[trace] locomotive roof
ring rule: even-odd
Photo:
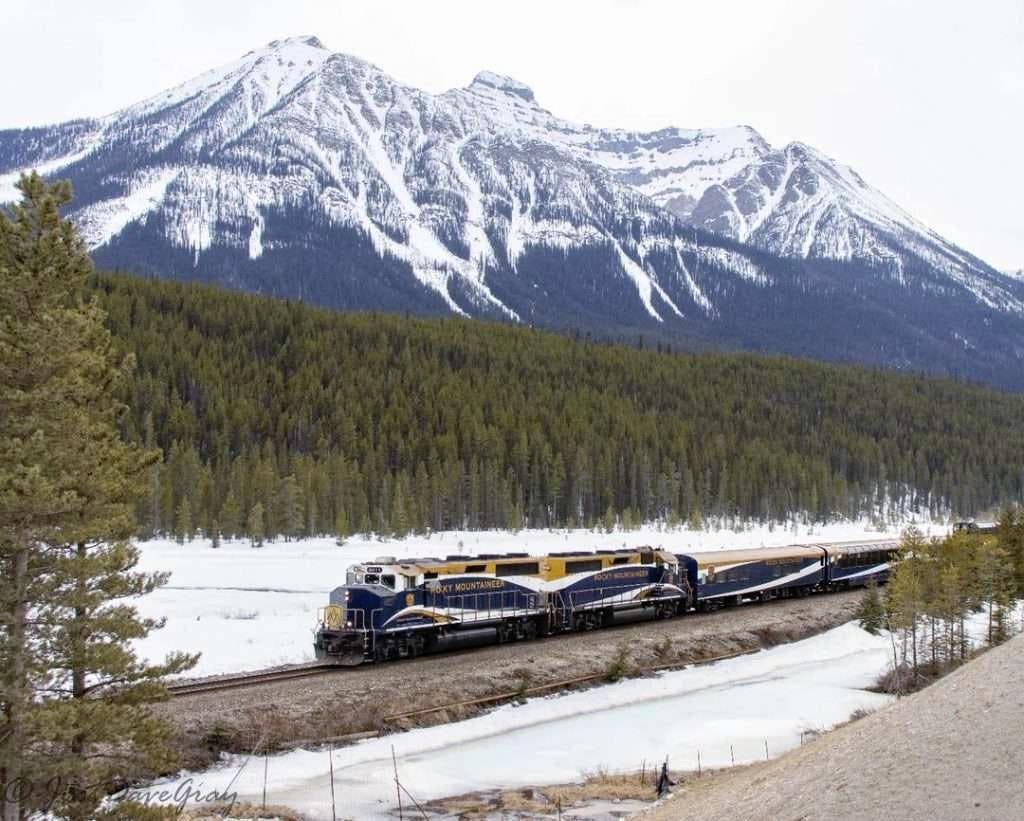
[[[631,555],[646,551],[656,552],[660,549],[645,545],[634,548],[604,549],[589,551],[565,551],[534,555],[523,552],[469,554],[455,554],[444,557],[400,557],[386,556],[360,562],[363,566],[367,565],[398,566],[405,568],[442,565],[456,563],[470,563],[495,561],[508,562],[523,562],[538,561],[549,557],[570,559],[616,555]]]

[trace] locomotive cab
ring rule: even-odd
[[[345,665],[355,665],[362,662],[371,646],[371,632],[384,615],[397,607],[398,593],[416,586],[416,577],[403,572],[391,556],[371,562],[349,566],[346,575],[346,584],[336,588],[330,594],[329,604],[318,611],[318,626],[315,634],[314,647],[318,659],[329,659]]]

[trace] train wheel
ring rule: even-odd
[[[424,649],[425,643],[423,636],[419,635],[413,635],[407,640],[408,657],[414,658],[422,654]]]

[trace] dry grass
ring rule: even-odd
[[[257,821],[261,819],[280,821],[301,821],[301,816],[290,808],[278,805],[269,805],[264,808],[253,804],[241,803],[230,804],[212,804],[187,811],[179,817],[185,821]]]
[[[654,771],[645,772],[642,782],[640,773],[611,774],[601,771],[590,775],[581,783],[542,788],[541,791],[551,803],[567,806],[590,800],[653,800],[655,796],[655,785],[658,774]]]
[[[656,772],[647,771],[641,780],[641,772],[612,774],[604,771],[587,774],[583,782],[533,788],[469,794],[432,802],[427,808],[450,814],[464,821],[478,821],[500,813],[503,817],[522,818],[553,815],[560,808],[564,810],[592,801],[634,800],[653,801],[656,797],[655,788]]]

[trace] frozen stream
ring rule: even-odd
[[[887,666],[891,646],[886,638],[870,636],[852,622],[815,637],[735,659],[559,696],[535,699],[522,706],[506,706],[470,720],[362,742],[333,752],[334,781],[338,818],[389,818],[396,803],[392,764],[393,746],[402,785],[420,802],[477,790],[572,782],[595,770],[639,770],[642,761],[661,761],[667,754],[674,769],[696,769],[698,749],[703,766],[718,766],[755,760],[779,754],[799,744],[803,731],[827,729],[848,719],[857,708],[874,709],[886,704],[890,697],[864,691]],[[314,819],[332,818],[328,751],[296,751],[271,757],[267,763],[267,803],[288,805]],[[237,792],[239,800],[260,803],[263,786],[264,759],[234,756],[216,768],[199,773],[187,773],[152,787],[182,796],[186,790]]]

